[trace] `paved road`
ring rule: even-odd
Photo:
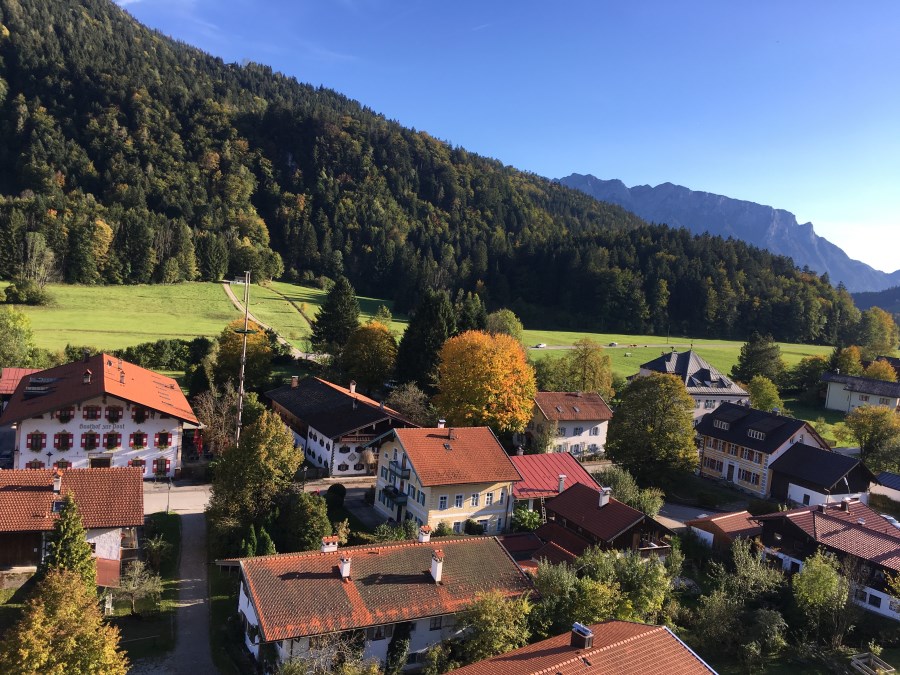
[[[217,672],[211,658],[209,635],[209,621],[206,548],[206,530],[204,510],[209,498],[209,486],[173,486],[170,491],[167,483],[145,483],[144,506],[147,514],[165,510],[167,501],[171,511],[181,514],[182,530],[182,547],[179,565],[178,598],[176,620],[176,643],[173,651],[161,659],[138,661],[130,671],[133,675],[167,675],[171,674],[198,675]]]
[[[671,530],[677,531],[685,528],[684,522],[693,519],[718,514],[718,511],[666,502],[656,519],[660,523]]]

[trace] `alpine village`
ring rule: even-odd
[[[742,240],[652,223],[624,208],[401,125],[328,88],[313,87],[253,61],[232,64],[137,23],[130,3],[105,0],[0,0],[0,674],[29,674],[510,674],[893,673],[900,663],[900,304],[885,295],[882,308],[847,290],[853,284]]]

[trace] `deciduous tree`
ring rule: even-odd
[[[125,572],[121,577],[119,587],[113,590],[114,596],[127,598],[130,602],[132,615],[136,614],[136,605],[139,600],[148,597],[158,600],[163,591],[163,585],[159,575],[153,573],[143,561],[135,560],[128,564]]]
[[[425,427],[433,426],[436,420],[436,415],[427,395],[413,382],[407,382],[393,389],[385,401],[385,405],[398,412],[404,417],[415,424]]]
[[[626,469],[613,465],[603,470],[592,474],[600,485],[610,488],[614,498],[638,510],[652,518],[656,518],[664,503],[664,492],[658,488],[652,488],[640,489],[633,477]]]
[[[476,601],[458,616],[459,625],[468,629],[463,647],[468,663],[475,662],[522,647],[527,643],[530,637],[530,631],[528,627],[528,617],[532,609],[532,603],[526,598],[508,598],[498,591],[489,591],[478,596]]]
[[[506,334],[521,342],[523,341],[524,328],[520,319],[510,309],[501,309],[487,315],[485,321],[485,330],[493,335],[500,334]]]
[[[769,379],[761,375],[757,375],[744,385],[750,395],[751,406],[759,410],[770,412],[774,410],[784,411],[784,404],[779,394],[778,387]]]
[[[843,423],[836,425],[835,433],[843,442],[854,441],[860,446],[860,457],[863,462],[869,464],[871,469],[875,469],[880,460],[879,455],[892,446],[900,439],[900,416],[887,406],[875,406],[866,405],[855,408],[847,415]]]
[[[567,564],[552,564],[545,561],[540,561],[534,580],[534,584],[540,598],[535,604],[529,618],[533,634],[540,639],[557,635],[570,628],[575,621],[585,624],[595,623],[614,615],[619,601],[618,587],[615,583],[606,584],[587,577],[580,577],[574,568]]]
[[[346,277],[339,276],[329,291],[313,322],[311,342],[315,349],[334,354],[339,353],[359,324],[359,304],[352,286]]]
[[[249,320],[247,339],[245,374],[245,388],[261,388],[268,380],[271,374],[272,362],[272,351],[266,332],[255,322]],[[236,384],[239,380],[243,339],[243,335],[240,331],[244,331],[244,319],[235,319],[224,329],[217,340],[218,346],[214,375],[218,385],[222,386],[229,380]]]
[[[8,631],[0,647],[0,671],[7,675],[69,675],[75,673],[90,673],[98,675],[124,675],[130,667],[127,658],[119,648],[119,630],[103,621],[94,591],[86,586],[78,573],[66,570],[51,570],[41,581],[28,600],[21,620]]]
[[[890,382],[897,382],[897,374],[895,370],[887,361],[881,360],[876,360],[871,362],[864,372],[864,376],[870,378]]]
[[[4,337],[0,342],[0,367],[23,367],[31,364],[35,348],[33,338],[30,321],[24,313],[11,307],[0,307],[0,334]]]
[[[96,566],[90,545],[86,538],[86,530],[73,497],[70,492],[64,498],[59,514],[49,538],[47,552],[43,565],[44,570],[66,570],[76,573],[83,581],[87,589],[93,594],[96,590]]]
[[[859,376],[863,374],[862,355],[860,348],[854,345],[843,348],[835,348],[831,356],[830,363],[830,370],[845,375]]]
[[[860,328],[860,339],[864,359],[873,360],[879,356],[890,356],[896,350],[900,341],[900,330],[889,313],[878,307],[872,307],[862,313]]]
[[[341,365],[346,376],[356,380],[366,391],[382,386],[393,372],[397,353],[397,343],[387,326],[373,320],[353,331],[341,353]]]
[[[807,558],[801,571],[792,578],[793,597],[797,605],[806,617],[815,635],[828,639],[833,648],[840,647],[844,635],[849,627],[850,609],[850,581],[842,574],[838,563],[834,556],[819,550],[814,555]]]
[[[635,378],[621,393],[621,402],[609,425],[606,452],[610,459],[623,466],[640,481],[657,484],[673,477],[673,472],[688,471],[695,469],[698,460],[694,439],[693,416],[694,403],[681,380],[671,375],[653,373],[648,376]]]
[[[506,334],[492,335],[478,331],[468,331],[448,340],[441,350],[438,371],[439,392],[435,399],[435,405],[451,424],[462,426],[488,425],[498,432],[521,432],[530,418],[536,389],[533,368],[528,364],[522,344]]]
[[[279,500],[279,514],[275,536],[277,547],[282,553],[319,550],[321,544],[321,538],[332,534],[332,526],[328,518],[327,507],[324,497],[292,488],[283,492]]]

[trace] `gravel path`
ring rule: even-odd
[[[310,358],[312,355],[303,352],[295,347],[279,334],[270,326],[261,321],[249,311],[248,316],[250,320],[256,323],[264,330],[272,330],[276,334],[278,342],[288,347],[292,356],[298,359],[303,359]],[[231,285],[227,282],[223,282],[223,288],[226,294],[237,309],[243,313],[245,309],[242,301],[238,299],[231,289]]]

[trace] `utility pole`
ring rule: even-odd
[[[244,286],[244,305],[245,309],[244,324],[243,330],[235,330],[236,333],[242,334],[242,350],[241,355],[238,399],[238,406],[235,439],[236,445],[239,441],[242,425],[242,412],[245,389],[244,387],[246,362],[247,340],[248,334],[257,332],[249,329],[250,275],[250,271],[245,271]]]

